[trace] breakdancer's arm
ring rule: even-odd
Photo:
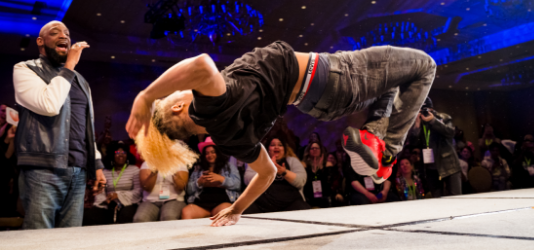
[[[227,208],[222,210],[216,215],[209,219],[213,219],[212,226],[227,226],[234,225],[239,219],[244,210],[248,208],[272,183],[275,179],[277,170],[264,147],[262,146],[259,157],[248,166],[258,173],[253,178],[248,186],[239,198],[235,201],[233,205]]]
[[[225,82],[212,59],[206,54],[202,54],[196,57],[187,59],[180,62],[167,70],[144,90],[137,95],[132,108],[131,115],[127,123],[126,128],[131,138],[135,138],[142,126],[148,127],[150,119],[150,109],[154,100],[170,95],[176,91],[187,90],[194,90],[205,96],[219,96],[225,93],[226,89]]]

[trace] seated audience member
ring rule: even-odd
[[[182,209],[182,219],[188,219],[203,218],[213,216],[223,209],[229,207],[238,198],[241,184],[238,169],[234,165],[229,163],[229,158],[221,154],[211,137],[207,137],[205,142],[199,143],[198,147],[201,154],[199,164],[195,165],[194,170],[191,174],[187,185],[188,205]]]
[[[507,161],[500,156],[500,145],[497,143],[493,143],[488,147],[490,155],[485,157],[481,164],[484,167],[490,172],[493,178],[492,185],[492,190],[494,191],[505,190],[509,189],[508,179],[510,176],[511,172],[508,165]]]
[[[96,194],[92,208],[84,210],[83,225],[100,225],[118,223],[131,223],[136,212],[138,204],[141,200],[142,196],[142,191],[139,178],[139,169],[135,164],[135,157],[128,152],[129,147],[121,141],[110,143],[107,148],[108,149],[106,160],[112,161],[112,164],[102,171],[108,181],[105,189]]]
[[[331,206],[331,187],[329,171],[326,167],[327,152],[318,140],[312,140],[305,149],[303,161],[307,176],[307,180],[304,189],[305,200],[313,207],[318,207],[325,208]]]
[[[481,155],[481,159],[485,157],[486,153],[489,149],[489,146],[494,143],[500,144],[501,140],[495,136],[493,127],[489,124],[485,124],[482,129],[483,133],[481,138],[479,140],[479,146]]]
[[[303,188],[306,182],[306,171],[300,161],[296,158],[294,153],[282,137],[278,138],[276,137],[266,141],[269,155],[272,159],[277,169],[277,174],[276,178],[269,188],[247,209],[243,213],[248,214],[270,212],[287,211],[308,209],[312,208],[304,201]],[[245,173],[245,183],[248,184],[257,173],[249,167]]]
[[[514,189],[527,188],[534,188],[534,138],[532,134],[528,134],[524,136],[524,137],[518,148],[517,153],[514,160],[511,171],[512,171],[511,181]]]
[[[411,200],[422,199],[424,196],[424,191],[421,180],[417,174],[415,174],[414,168],[410,159],[406,158],[400,158],[400,167],[398,172],[398,176],[396,179],[396,187],[398,194],[399,200]]]
[[[345,175],[346,177],[347,189],[349,205],[361,205],[379,203],[394,201],[398,201],[398,198],[395,194],[391,189],[391,181],[389,180],[384,181],[382,184],[375,184],[371,177],[358,175],[353,169],[352,167],[347,167]]]
[[[144,162],[139,173],[141,185],[143,189],[143,202],[140,204],[134,217],[134,222],[147,222],[160,220],[161,221],[176,220],[180,219],[182,210],[186,205],[184,198],[185,194],[185,188],[188,182],[189,174],[187,166],[181,166],[176,174],[164,176],[157,172],[152,172],[149,168],[146,162]]]
[[[331,196],[332,206],[336,207],[345,205],[345,198],[344,175],[343,170],[344,172],[344,166],[347,166],[348,160],[344,160],[341,155],[341,161],[338,161],[337,152],[334,151],[328,154],[326,166],[330,173],[329,172],[332,194],[331,192]]]
[[[0,200],[2,200],[3,204],[0,208],[0,217],[12,217],[17,216],[16,209],[18,194],[18,175],[16,165],[17,162],[15,152],[15,136],[17,127],[15,127],[7,123],[6,112],[7,105],[3,104],[0,104]]]
[[[476,166],[476,161],[475,163],[474,155],[472,149],[468,146],[464,146],[460,151],[459,160],[460,162],[460,166],[462,170],[462,193],[464,194],[468,194],[473,192],[470,184],[468,178],[468,174],[472,167]]]
[[[308,144],[304,146],[300,146],[300,149],[298,153],[298,158],[300,159],[304,159],[304,155],[307,148],[310,146],[311,142],[315,141],[322,145],[320,135],[316,132],[312,132],[310,135],[308,140]]]

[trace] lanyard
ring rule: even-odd
[[[525,162],[527,167],[531,165],[531,159],[529,159],[525,158]]]
[[[423,125],[424,131],[424,133],[426,141],[427,148],[429,148],[430,132],[429,128],[427,131],[426,125]]]
[[[124,164],[124,165],[118,177],[116,179],[114,176],[115,169],[113,166],[112,170],[112,174],[113,184],[114,188],[116,188],[116,186],[122,175],[124,171],[127,166],[127,164]]]
[[[485,139],[485,143],[487,147],[488,146],[492,144],[493,140],[494,139]]]

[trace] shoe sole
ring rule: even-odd
[[[372,175],[371,176],[371,177],[374,183],[377,184],[381,184],[385,181],[388,180],[383,178],[384,177],[379,177],[375,174],[374,174]]]
[[[343,135],[350,137],[346,142],[342,144],[343,148],[349,156],[351,160],[351,165],[354,171],[360,175],[367,176],[372,176],[377,172],[378,168],[378,163],[374,155],[370,149],[366,145],[362,143],[360,135],[359,130],[349,127],[344,130]],[[343,138],[343,142],[345,142]]]

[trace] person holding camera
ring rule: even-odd
[[[461,169],[457,155],[453,144],[453,140],[455,133],[455,129],[451,121],[452,119],[448,114],[438,113],[433,109],[433,103],[428,96],[423,105],[412,129],[410,135],[411,144],[416,146],[422,149],[427,190],[431,191],[432,197],[440,197],[444,195],[443,191],[444,183],[446,183],[447,195],[459,195],[462,193],[461,180]]]
[[[131,223],[137,210],[138,205],[141,201],[142,197],[142,190],[139,175],[140,170],[135,164],[135,158],[128,150],[129,146],[121,141],[113,141],[108,147],[106,160],[110,163],[105,164],[106,167],[103,172],[105,177],[109,181],[105,189],[95,194],[93,207],[84,210],[83,222],[83,226],[112,224]]]

